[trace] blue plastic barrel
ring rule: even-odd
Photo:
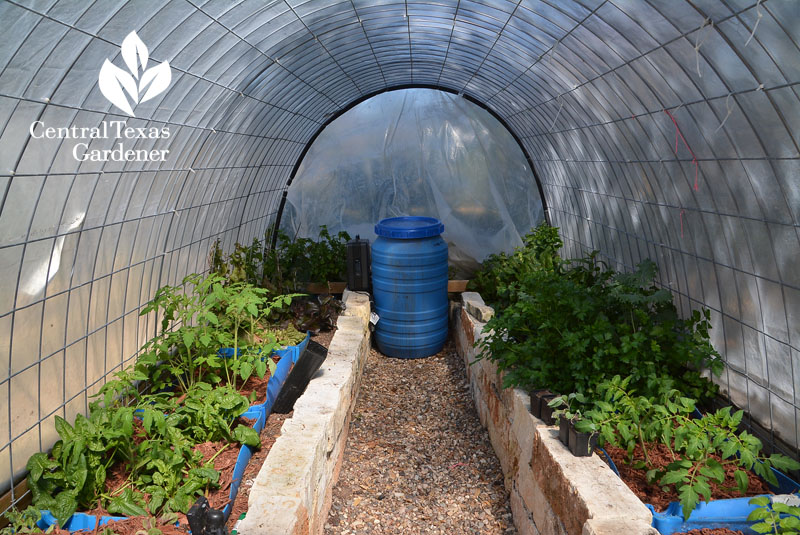
[[[445,227],[438,219],[427,217],[396,217],[382,220],[375,227],[375,233],[379,236],[372,246],[372,277],[374,301],[379,320],[375,328],[375,338],[378,349],[385,355],[401,358],[421,358],[435,354],[441,350],[446,339],[448,327],[448,246],[440,236]]]

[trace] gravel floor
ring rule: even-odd
[[[442,352],[426,359],[408,360],[387,358],[374,350],[370,352],[352,419],[341,472],[333,493],[332,507],[325,528],[325,533],[345,535],[362,534],[515,534],[507,493],[503,485],[503,475],[485,429],[480,425],[469,390],[463,363],[449,341]]]

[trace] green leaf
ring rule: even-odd
[[[737,486],[741,493],[745,493],[749,484],[749,479],[747,473],[742,470],[737,469],[733,475],[736,482]],[[759,503],[758,505],[766,505],[770,502],[767,498],[763,498],[764,502],[763,504]],[[748,503],[757,503],[753,501],[761,498],[755,498]]]
[[[724,482],[725,478],[725,471],[723,466],[717,461],[713,459],[709,458],[706,462],[706,466],[700,468],[699,472],[705,476],[716,481],[720,483]]]
[[[754,521],[763,520],[771,517],[771,514],[769,510],[766,505],[765,506],[761,506],[751,511],[747,518],[748,521]]]
[[[188,348],[192,346],[194,342],[195,337],[193,332],[188,330],[184,329],[182,333],[182,338],[184,345]]]
[[[78,463],[74,466],[70,466],[70,467],[66,474],[66,480],[72,487],[78,491],[82,490],[86,481],[88,474],[87,464],[85,455],[81,453]]]
[[[750,526],[750,529],[760,534],[767,534],[774,533],[773,527],[772,523],[763,522],[759,522]],[[749,516],[747,520],[750,520]]]
[[[683,482],[688,482],[689,478],[687,469],[680,469],[676,470],[668,471],[662,478],[660,482],[663,485],[673,484]]]
[[[266,373],[267,369],[267,363],[263,360],[260,359],[256,361],[255,365],[255,369],[256,373],[259,378],[263,379]]]
[[[59,493],[55,498],[55,500],[50,509],[51,513],[55,516],[60,526],[63,526],[76,511],[77,511],[78,505],[75,492],[66,490]]]
[[[770,464],[777,469],[785,472],[800,469],[800,463],[792,459],[781,454],[772,454],[769,458]]]
[[[689,516],[695,509],[699,500],[698,493],[689,485],[685,485],[680,488],[678,492],[683,512],[684,519],[688,520]]]
[[[781,519],[780,524],[781,528],[786,529],[791,529],[796,530],[800,529],[800,519],[796,516],[790,516]]]
[[[261,443],[259,434],[252,428],[240,424],[234,429],[233,434],[235,440],[245,445],[255,447],[260,447]]]
[[[110,500],[107,509],[109,513],[125,515],[126,516],[144,516],[148,515],[147,511],[138,503],[141,498],[134,493],[131,488],[126,488],[121,495],[116,496]]]
[[[198,467],[194,468],[190,471],[190,475],[194,476],[206,482],[215,484],[219,481],[220,473],[216,470],[210,467]]]
[[[58,433],[64,442],[70,442],[76,439],[76,434],[73,428],[65,419],[61,417],[56,415],[55,418],[55,426]]]
[[[204,347],[208,347],[211,342],[211,336],[205,333],[200,335],[198,339],[200,342]]]
[[[26,469],[28,470],[33,481],[37,481],[42,478],[43,473],[57,467],[58,463],[53,460],[49,459],[48,455],[44,453],[34,453],[29,459],[26,465]]]
[[[252,375],[253,369],[253,364],[249,362],[243,361],[240,366],[239,373],[242,379],[246,380]]]

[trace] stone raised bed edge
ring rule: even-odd
[[[509,493],[514,523],[521,535],[659,535],[652,525],[652,513],[598,456],[574,457],[559,440],[557,427],[549,427],[530,413],[529,395],[521,389],[502,388],[502,376],[494,363],[486,360],[475,361],[480,350],[473,345],[485,336],[482,331],[493,312],[476,292],[465,292],[460,303],[451,303],[451,326],[458,353],[465,361],[470,387],[481,422],[487,429],[494,449],[500,461]]]
[[[345,291],[342,299],[346,308],[337,321],[337,329],[329,348],[327,358],[300,398],[295,403],[293,416],[283,424],[280,435],[272,447],[250,490],[247,516],[238,526],[238,535],[298,535],[321,534],[331,505],[333,486],[339,474],[351,416],[370,346],[369,319],[370,309],[369,296]]]

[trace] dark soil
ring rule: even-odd
[[[643,502],[652,505],[659,512],[663,512],[670,503],[680,501],[679,497],[673,486],[665,487],[669,490],[665,492],[659,484],[646,482],[646,470],[636,469],[627,462],[627,453],[625,449],[607,445],[605,449],[616,465],[622,479]],[[734,466],[725,464],[726,472],[726,479],[723,485],[711,481],[712,499],[718,499],[737,498],[745,496],[752,496],[771,493],[766,483],[751,471],[747,471],[749,479],[748,489],[744,495],[740,493],[733,478]],[[648,454],[653,468],[664,468],[674,460],[666,445],[651,442],[648,446]],[[702,532],[702,535],[736,533],[728,531],[696,531],[691,534],[696,535]],[[636,445],[633,455],[635,460],[645,459],[641,447]],[[722,462],[721,458],[716,455],[715,459]]]

